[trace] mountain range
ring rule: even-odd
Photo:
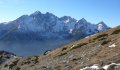
[[[51,43],[49,44],[53,47],[48,49],[43,49],[45,50],[43,51],[56,48],[61,45],[69,43],[73,41],[78,40],[90,35],[100,32],[106,31],[106,30],[110,28],[102,21],[97,24],[93,24],[89,22],[83,18],[79,20],[74,19],[69,16],[58,17],[53,14],[48,12],[44,14],[39,11],[37,11],[29,15],[24,15],[12,21],[8,22],[0,23],[0,41],[4,47],[2,48],[7,47],[2,43],[8,44],[7,46],[15,48],[14,46],[13,46],[15,42],[24,44],[22,46],[26,47],[24,43],[33,42],[43,43],[46,44]],[[6,50],[14,53],[16,52],[9,49],[4,49]],[[43,45],[40,44],[39,46],[42,50]],[[48,45],[44,46],[46,48],[48,48]],[[26,44],[29,46],[32,44]],[[55,45],[53,44],[58,43]],[[31,46],[34,47],[35,45]],[[15,44],[16,48],[17,46]],[[32,51],[34,51],[33,49]],[[26,53],[26,50],[25,51]]]
[[[39,39],[37,40],[52,39],[50,38],[57,39],[63,39],[71,37],[69,38],[71,38],[77,35],[78,37],[82,37],[82,36],[84,37],[88,35],[95,34],[93,33],[100,32],[104,31],[109,28],[108,27],[104,22],[101,22],[97,24],[92,24],[89,22],[88,22],[83,18],[79,20],[74,19],[69,16],[64,16],[60,18],[56,16],[51,13],[47,12],[46,14],[42,14],[41,12],[37,11],[32,14],[28,15],[24,15],[20,17],[13,21],[5,23],[1,23],[0,26],[1,30],[0,28],[0,39],[13,40],[24,40],[22,39],[26,40],[28,39],[32,40],[32,39],[36,40]],[[7,39],[6,36],[9,36]]]

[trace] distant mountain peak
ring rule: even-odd
[[[100,21],[98,24],[106,25],[104,21]]]
[[[109,27],[102,21],[97,24],[98,28],[99,31],[102,32],[109,28]]]
[[[81,21],[86,21],[86,19],[84,18],[82,18]]]
[[[86,19],[84,18],[81,19],[77,22],[79,23],[83,22],[81,23],[87,23]]]
[[[36,11],[32,14],[41,14],[41,12],[40,11]]]
[[[36,16],[43,14],[39,11],[35,11],[35,12],[30,15],[31,16],[33,16],[38,15]]]
[[[46,15],[49,16],[47,15],[51,16],[55,16],[53,13],[47,12],[44,14]]]

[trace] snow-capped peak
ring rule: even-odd
[[[64,23],[68,23],[70,21],[69,17],[68,19],[64,21]]]
[[[103,27],[103,25],[102,24],[98,24],[98,30],[102,31]]]
[[[97,24],[98,28],[98,31],[102,32],[106,30],[107,28],[108,30],[108,26],[102,21]]]

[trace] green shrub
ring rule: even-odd
[[[30,60],[27,60],[21,63],[23,64],[20,65],[30,64],[31,63]]]
[[[68,47],[64,47],[63,49],[62,47],[62,51],[66,50],[67,48]]]
[[[33,63],[35,64],[39,62],[38,59],[40,58],[37,56],[33,56],[35,57],[30,57],[23,61],[21,65],[23,65]]]
[[[105,40],[100,44],[103,45],[107,44],[111,41],[109,40]]]
[[[93,39],[93,40],[100,39],[100,38],[108,36],[108,34],[102,34],[100,35]]]
[[[93,40],[89,39],[89,43],[95,42],[95,40]]]
[[[10,64],[9,67],[9,69],[12,69],[15,65],[14,64]]]
[[[15,66],[16,66],[19,60],[17,60],[13,62],[9,65],[9,69],[11,69]]]
[[[63,56],[67,54],[67,52],[63,53],[62,53],[58,56]]]
[[[120,29],[113,31],[113,33],[111,35],[120,33]]]
[[[18,68],[17,66],[16,70],[20,70],[19,66]]]
[[[32,60],[34,64],[38,63],[39,62],[38,59],[39,59],[38,56],[35,56],[31,58],[31,62]]]
[[[1,62],[3,58],[2,57],[4,56],[0,56],[0,60]]]
[[[8,67],[8,64],[5,64],[4,67]]]
[[[107,39],[108,38],[102,37],[104,38],[100,38],[99,41]]]

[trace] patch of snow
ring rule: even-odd
[[[71,20],[68,19],[63,23],[67,23]]]
[[[96,35],[97,34],[93,34],[92,36],[91,34],[91,37]]]
[[[89,68],[95,69],[99,69],[98,65],[96,64],[95,64]]]
[[[108,47],[112,48],[110,47],[117,47],[115,46],[117,45],[113,44]]]
[[[98,30],[101,31],[102,31],[103,27],[103,25],[102,24],[98,24]]]
[[[93,66],[87,67],[80,69],[81,70],[93,69],[97,70],[100,69],[98,65],[99,64],[94,64]],[[120,62],[119,64],[113,63],[111,63],[111,64],[103,66],[102,68],[106,70],[108,70],[108,69],[111,65],[115,65],[120,66]]]
[[[80,20],[75,21],[78,22]]]
[[[70,29],[69,33],[72,33],[73,31],[73,29]]]
[[[98,69],[99,69],[99,68],[98,64],[94,64],[93,66],[82,68],[84,69],[79,69],[81,70],[92,69],[96,69],[94,70]]]
[[[107,70],[111,65],[115,65],[120,66],[120,64],[112,63],[111,64],[103,66],[103,69]]]
[[[103,69],[107,70],[108,69],[110,65],[107,65],[103,66]]]
[[[88,36],[84,38],[89,38],[91,36]]]
[[[17,56],[12,56],[15,58],[20,58]]]
[[[91,67],[86,67],[82,69],[79,70],[85,70]]]

